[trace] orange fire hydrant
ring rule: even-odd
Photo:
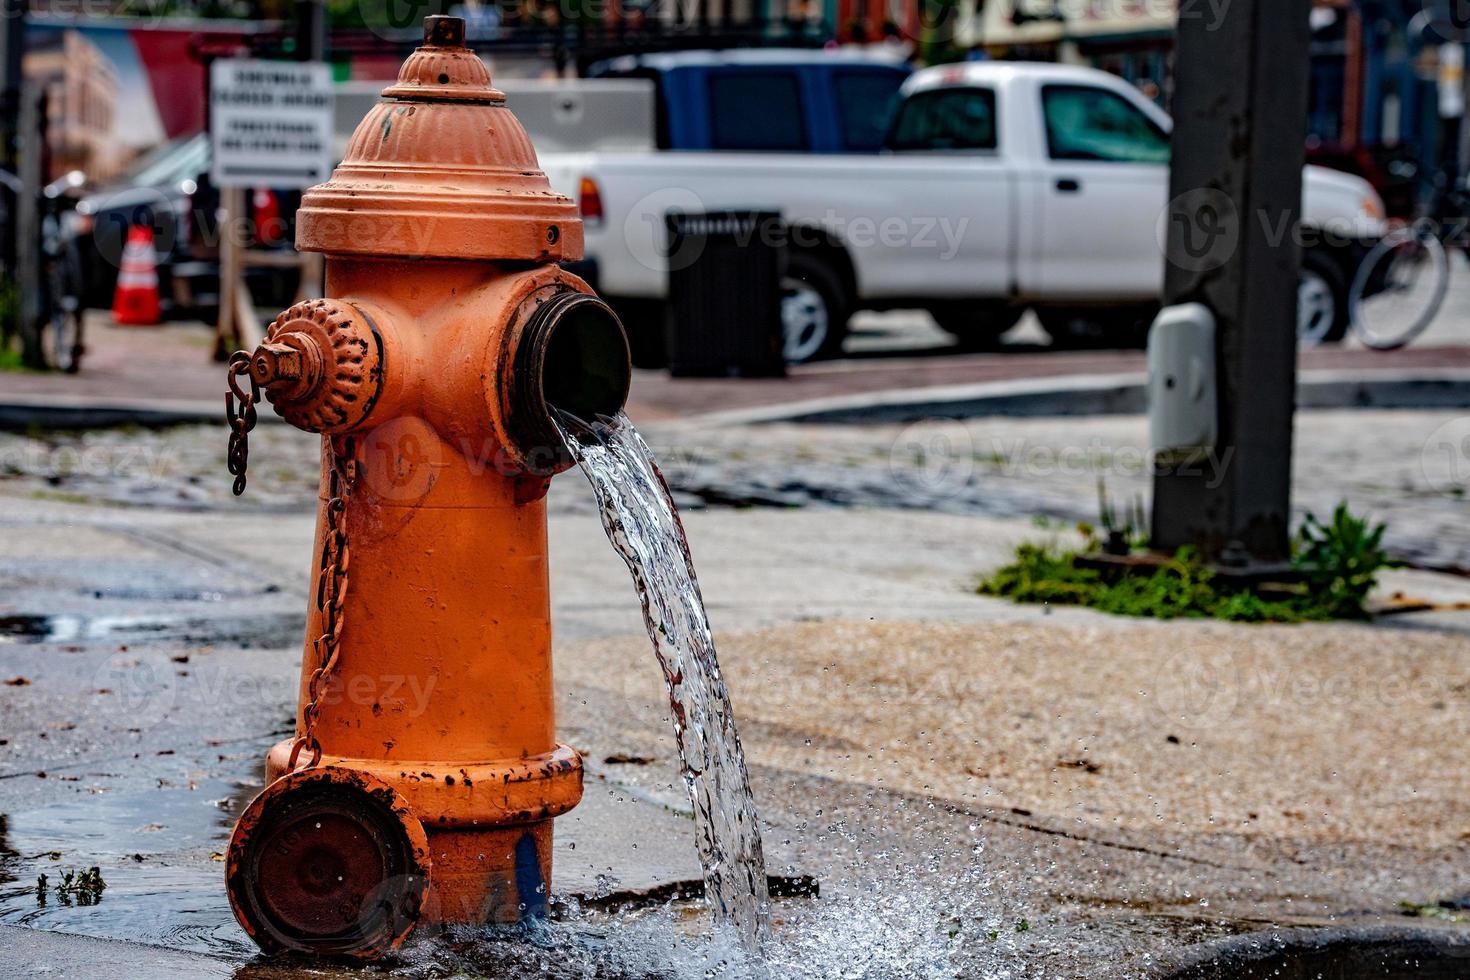
[[[266,788],[239,818],[227,857],[227,886],[238,920],[263,949],[373,958],[395,948],[419,922],[509,922],[544,911],[549,895],[552,819],[580,801],[582,773],[577,752],[555,741],[545,501],[549,478],[572,464],[551,417],[555,408],[589,419],[621,410],[631,375],[621,323],[587,285],[555,264],[581,255],[583,231],[572,200],[551,191],[525,132],[477,56],[464,46],[463,20],[429,16],[424,41],[352,136],[345,158],[328,182],[306,191],[298,216],[297,247],[326,253],[326,298],[296,305],[274,320],[261,347],[232,359],[231,468],[243,490],[248,434],[260,392],[290,424],[323,435],[323,471],[296,736],[269,751]]]

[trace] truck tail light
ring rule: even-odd
[[[279,199],[273,190],[265,188],[255,188],[252,195],[252,208],[254,224],[254,237],[258,245],[272,246],[279,243],[281,236],[281,211]]]
[[[600,223],[604,216],[604,210],[599,187],[594,178],[583,176],[579,183],[579,212],[586,223]]]

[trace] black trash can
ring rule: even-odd
[[[666,336],[669,370],[674,376],[783,376],[785,372],[781,318],[781,277],[784,269],[786,235],[779,214],[757,211],[724,211],[703,213],[670,212],[666,217],[669,247],[669,277]]]

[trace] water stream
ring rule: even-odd
[[[717,927],[736,929],[748,948],[757,948],[766,931],[768,898],[762,843],[742,748],[683,527],[665,482],[645,441],[622,412],[614,418],[589,423],[564,415],[557,421],[564,440],[594,489],[608,538],[631,572],[655,654],[664,675],[685,787],[692,802],[707,901],[713,910]]]

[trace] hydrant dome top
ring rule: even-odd
[[[297,248],[329,254],[541,262],[576,259],[582,256],[582,226],[574,201],[552,190],[524,128],[492,84],[485,63],[463,44],[464,21],[451,17],[428,17],[425,22],[425,43],[404,62],[398,77],[354,131],[342,161],[329,180],[306,191],[298,214]]]
[[[505,103],[504,94],[492,87],[489,71],[484,62],[463,44],[465,23],[461,18],[435,15],[424,19],[424,46],[415,50],[401,67],[397,82],[383,91],[384,98],[416,100],[461,101],[493,103]]]

